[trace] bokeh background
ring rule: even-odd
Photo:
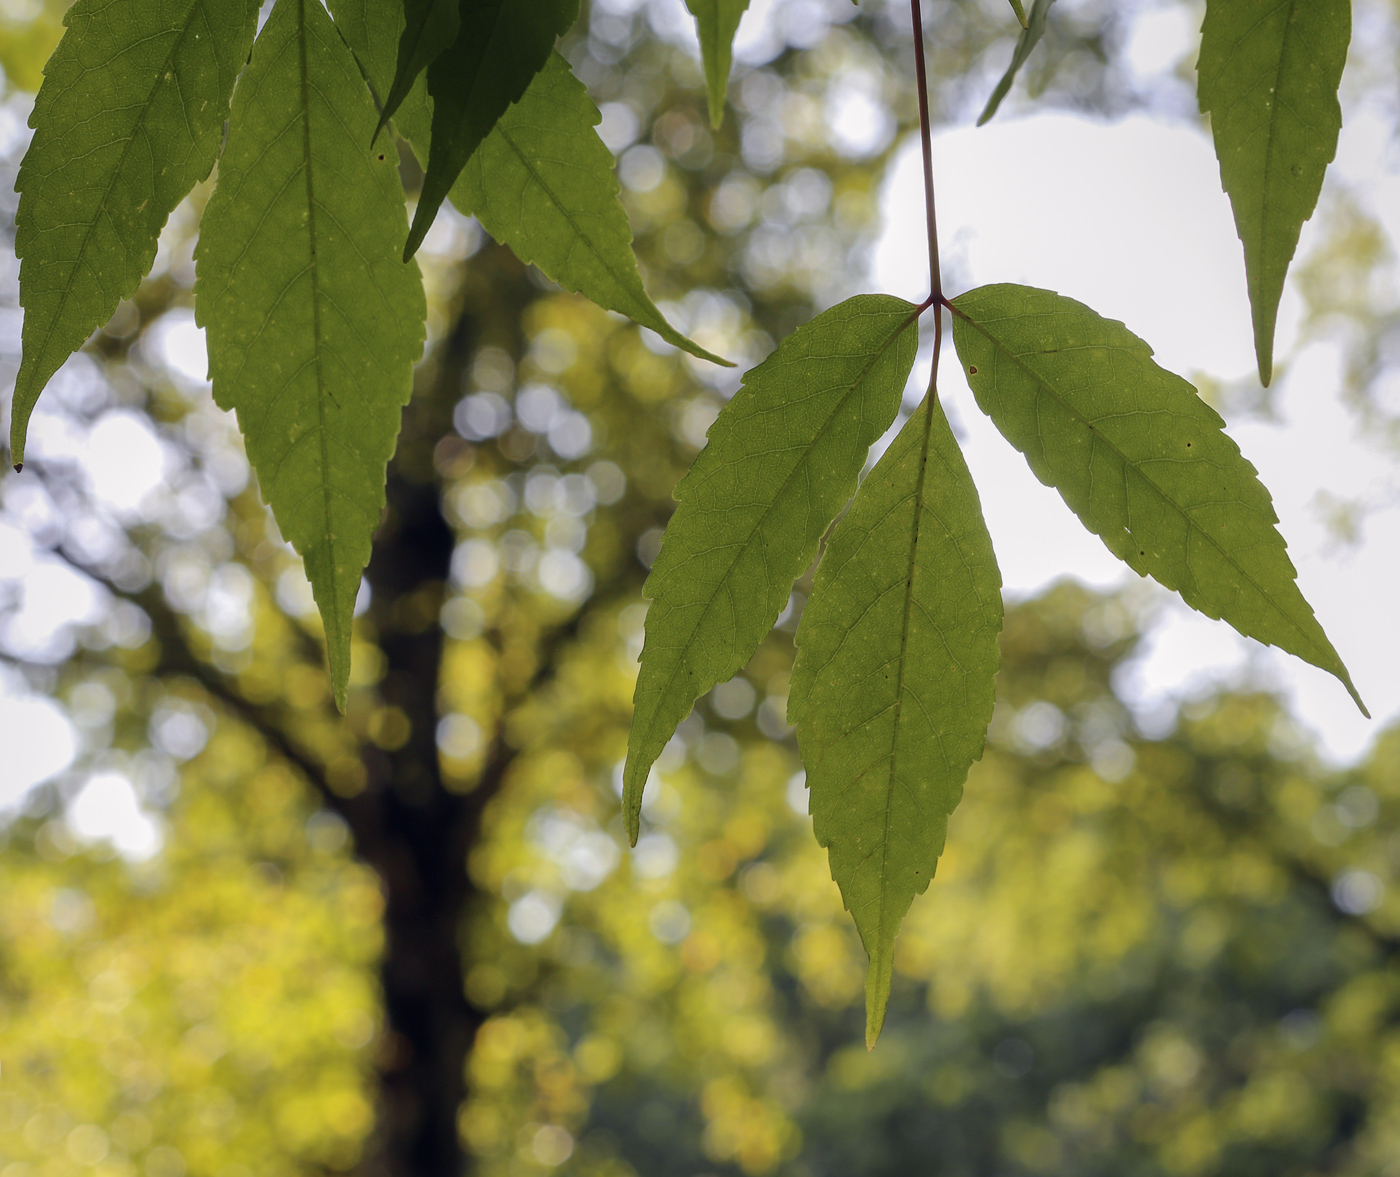
[[[784,715],[793,640],[809,579],[745,671],[703,698],[659,761],[635,851],[621,834],[618,789],[644,612],[639,590],[672,506],[670,493],[737,381],[551,285],[446,208],[420,254],[429,292],[429,339],[389,482],[389,508],[362,591],[348,716],[332,711],[308,584],[259,499],[231,419],[212,406],[192,305],[193,245],[206,183],[171,218],[151,278],[55,379],[35,413],[25,474],[0,480],[0,1177],[292,1177],[351,1172],[387,1177],[764,1177],[1400,1174],[1400,742],[1394,583],[1400,398],[1398,4],[1358,0],[1342,150],[1301,248],[1283,314],[1284,370],[1270,391],[1253,380],[1239,251],[1193,98],[1198,2],[1066,0],[996,124],[968,129],[1009,56],[1016,25],[1004,0],[926,3],[948,285],[1012,279],[1053,287],[1124,319],[1220,408],[1273,490],[1307,590],[1381,721],[1360,726],[1335,684],[1185,616],[1172,597],[1120,573],[979,419],[951,363],[943,392],[979,480],[1010,597],[996,715],[933,884],[901,934],[889,1020],[873,1054],[862,1045],[864,955],[810,830],[801,765]],[[746,367],[819,309],[863,288],[923,297],[908,14],[901,0],[757,0],[741,29],[729,120],[710,131],[689,17],[679,0],[594,0],[564,49],[600,105],[650,286],[682,329]],[[62,2],[0,1],[0,205],[12,243],[13,185],[43,60],[61,33]],[[0,367],[18,365],[17,264],[0,251]],[[908,390],[912,409],[928,377],[926,354]]]

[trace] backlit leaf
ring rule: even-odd
[[[49,61],[30,121],[36,132],[19,172],[15,248],[22,260],[19,297],[25,309],[22,364],[15,386],[11,439],[12,461],[22,463],[28,419],[43,387],[72,352],[109,319],[122,299],[132,296],[154,261],[159,234],[171,210],[210,170],[218,152],[236,76],[248,54],[258,5],[247,0],[174,0],[159,4],[80,0],[66,14],[67,32]]]
[[[687,7],[696,20],[704,67],[711,124],[716,130],[722,125],[728,80],[732,63],[732,43],[742,15],[749,6],[749,0],[686,0]]]
[[[619,194],[612,153],[594,131],[601,114],[562,56],[555,54],[518,103],[508,109],[465,167],[451,196],[460,211],[475,215],[493,239],[510,245],[521,261],[534,264],[565,289],[581,293],[604,308],[623,313],[675,345],[699,357],[724,365],[729,362],[696,345],[671,326],[644,290],[632,247],[632,234]]]
[[[442,51],[455,42],[460,28],[459,0],[403,0],[404,26],[398,42],[396,71],[386,97],[376,130],[376,137],[400,106],[419,76]]]
[[[375,95],[386,95],[392,86],[396,73],[397,45],[406,28],[405,8],[399,0],[327,0],[338,31],[353,52]],[[419,73],[390,117],[399,133],[415,147],[420,161],[426,161],[431,133],[432,103],[427,94],[426,71]]]
[[[519,100],[551,55],[556,39],[574,23],[578,14],[578,0],[461,0],[459,36],[451,46],[436,57],[427,70],[428,91],[434,102],[430,145],[425,178],[404,254],[405,260],[414,254],[465,164],[510,105]]]
[[[969,768],[982,754],[994,700],[1002,617],[1001,580],[970,474],[936,398],[929,396],[864,482],[827,546],[799,627],[789,706],[806,769],[815,836],[829,851],[830,866],[870,958],[866,984],[867,1044],[873,1045],[883,1023],[890,988],[895,937],[914,897],[926,890],[943,848],[948,817],[959,801]]]
[[[708,443],[674,493],[678,504],[643,592],[650,600],[625,774],[624,814],[629,837],[636,842],[643,789],[652,765],[696,699],[745,665],[788,601],[794,580],[812,563],[821,536],[853,492],[869,448],[894,419],[916,350],[916,308],[893,296],[865,295],[845,300],[789,335],[769,358],[745,375],[743,386],[711,426]]]
[[[1010,89],[1019,71],[1029,57],[1035,46],[1044,34],[1049,10],[1055,0],[1034,0],[1028,19],[1022,22],[1024,27],[1018,38],[1010,65],[999,81],[977,121],[980,127],[992,118]]]
[[[730,363],[698,346],[673,328],[645,292],[632,248],[632,233],[620,198],[612,154],[596,133],[600,113],[561,55],[554,54],[520,100],[508,108],[460,174],[449,197],[465,215],[475,215],[493,239],[508,244],[522,261],[538,266],[551,280],[651,329],[673,345],[714,363]],[[335,18],[374,86],[382,84],[394,68],[391,44],[404,18],[393,0],[331,0]],[[421,158],[426,158],[433,103],[419,81],[395,115],[395,122]]]
[[[1209,113],[1224,188],[1229,195],[1244,253],[1260,379],[1267,385],[1271,380],[1273,343],[1279,300],[1302,225],[1315,210],[1326,168],[1335,155],[1342,119],[1337,93],[1347,55],[1351,26],[1351,0],[1208,0],[1197,71],[1200,110]]]
[[[324,623],[336,700],[345,706],[353,604],[384,504],[385,474],[424,337],[425,303],[417,267],[399,260],[407,223],[395,156],[369,146],[377,114],[353,59],[318,0],[277,0],[234,97],[231,133],[197,250],[196,318],[206,328],[214,397],[221,407],[236,409],[252,464],[282,533],[303,557]]]
[[[1150,348],[1123,325],[1055,292],[1014,285],[993,285],[954,298],[954,341],[977,401],[1011,443],[1026,456],[1037,478],[1056,489],[1089,529],[1134,570],[1178,591],[1189,606],[1213,618],[1223,618],[1242,634],[1279,647],[1337,676],[1366,713],[1347,671],[1298,588],[1270,496],[1216,414],[1185,380],[1157,366]]]

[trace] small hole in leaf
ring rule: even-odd
[[[1187,449],[1192,447],[1192,443],[1188,441],[1186,444]]]
[[[969,366],[969,374],[976,374],[978,370],[975,366]]]
[[[377,157],[379,161],[384,161],[386,157],[384,153],[380,153]]]

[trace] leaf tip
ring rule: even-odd
[[[625,829],[629,845],[635,847],[639,839],[641,802],[646,783],[646,776],[649,775],[650,764],[644,773],[639,784],[637,780],[638,772],[630,756],[624,768],[623,812]]]
[[[23,462],[15,462],[13,465],[13,469],[17,474],[22,472],[23,468]]]
[[[868,1051],[873,1050],[882,1030],[885,1019],[891,980],[888,967],[882,968],[878,966],[876,960],[872,958],[867,976],[866,987],[866,1018],[865,1043]]]

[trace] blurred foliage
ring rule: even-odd
[[[429,343],[394,476],[439,496],[456,540],[450,576],[367,606],[359,622],[348,717],[332,713],[307,583],[258,498],[232,426],[210,403],[191,314],[191,244],[205,188],[175,214],[150,281],[58,378],[36,415],[26,476],[0,483],[0,681],[8,693],[57,704],[77,733],[74,762],[5,817],[0,879],[0,1177],[240,1177],[346,1171],[372,1151],[380,1080],[403,1065],[404,1044],[383,1018],[377,979],[387,883],[359,862],[337,806],[373,793],[423,734],[387,652],[394,637],[441,627],[445,642],[432,719],[437,762],[391,783],[406,797],[431,778],[456,797],[496,788],[468,862],[478,899],[461,934],[467,995],[481,1015],[459,1127],[482,1175],[902,1175],[1399,1173],[1400,738],[1392,736],[1356,771],[1324,772],[1276,701],[1246,692],[1197,699],[1170,723],[1131,714],[1114,689],[1146,617],[1140,603],[1064,586],[1008,612],[1001,694],[987,757],[970,778],[939,877],[901,936],[886,1036],[872,1055],[860,1043],[863,954],[809,828],[796,751],[784,719],[792,634],[807,584],[745,672],[704,699],[663,755],[636,851],[624,848],[617,791],[644,613],[638,590],[671,508],[670,493],[736,381],[532,276],[464,219],[444,214],[420,253],[430,296]],[[746,364],[853,284],[875,232],[879,170],[915,117],[902,4],[790,3],[776,10],[771,61],[737,71],[725,128],[710,131],[698,62],[664,5],[598,1],[565,49],[601,107],[650,286],[682,331]],[[1057,6],[1047,38],[1010,99],[1105,112],[1152,105],[1117,65],[1124,15],[1093,2]],[[949,0],[927,5],[935,118],[970,120],[1005,63],[1018,26],[1004,4]],[[0,107],[0,203],[8,217],[31,91],[63,6],[0,5],[0,56],[10,87]],[[1383,352],[1384,303],[1360,279],[1378,249],[1366,221],[1326,214],[1341,246],[1318,251],[1304,280]],[[83,831],[103,800],[144,820],[149,840],[125,848]],[[0,294],[0,365],[14,372],[18,339],[12,258]],[[408,544],[390,517],[381,544]]]

